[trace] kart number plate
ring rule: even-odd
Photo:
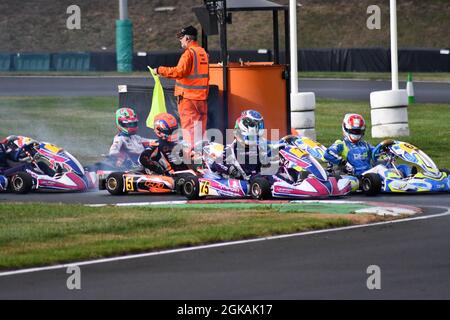
[[[48,150],[53,153],[57,153],[61,151],[61,148],[58,147],[52,144],[45,144],[44,148]]]
[[[128,191],[134,191],[134,188],[133,177],[126,177],[125,182],[125,190]]]
[[[205,196],[209,194],[209,192],[210,182],[206,181],[202,181],[200,184],[200,190],[199,195],[201,196]]]
[[[292,154],[293,154],[298,157],[300,158],[307,154],[308,153],[303,150],[295,148],[296,149],[291,149]]]

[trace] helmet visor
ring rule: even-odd
[[[346,131],[350,134],[356,135],[360,135],[364,134],[364,130],[362,129],[346,129]]]
[[[178,128],[158,128],[158,131],[165,136],[169,136],[173,134],[177,129]]]
[[[120,125],[125,128],[137,128],[138,126],[138,121],[120,121]]]
[[[248,118],[244,118],[242,123],[245,127],[252,128],[263,129],[263,125],[262,121],[254,119]]]

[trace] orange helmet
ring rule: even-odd
[[[177,135],[173,133],[178,129],[178,123],[175,117],[168,113],[161,113],[154,117],[154,131],[157,136],[163,140],[174,141],[177,139]]]

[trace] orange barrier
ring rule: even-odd
[[[234,122],[243,110],[250,109],[254,109],[260,112],[264,116],[266,129],[279,129],[280,138],[288,133],[287,128],[286,84],[286,80],[282,76],[286,69],[286,65],[275,65],[271,62],[248,62],[243,64],[235,63],[230,63],[228,69],[229,84],[228,87],[228,128],[234,128]],[[223,77],[222,66],[217,64],[210,64],[210,84],[219,86],[219,91],[223,91]],[[268,132],[270,140],[270,130]]]

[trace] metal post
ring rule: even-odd
[[[278,15],[278,11],[274,10],[273,11],[273,33],[274,31],[273,38],[273,50],[274,64],[279,64],[279,40]]]
[[[223,69],[223,105],[225,117],[225,123],[227,128],[228,126],[228,67],[228,60],[227,37],[227,25],[226,27],[227,22],[226,18],[227,16],[226,1],[220,1],[222,8],[218,8],[220,12],[217,13],[222,16],[219,19],[220,34],[221,50],[221,57],[223,65],[222,67]]]
[[[290,50],[291,66],[290,70],[291,70],[290,76],[291,84],[291,93],[294,94],[298,93],[298,66],[297,43],[297,12],[296,8],[297,2],[296,0],[290,0],[289,4],[290,8],[289,7],[290,17],[290,41],[291,45]]]
[[[120,20],[127,20],[128,18],[128,0],[119,0],[119,12]]]
[[[397,36],[397,21],[396,4],[396,0],[390,0],[390,23],[391,45],[391,63],[392,85],[392,90],[399,90],[398,77],[398,59]]]
[[[286,90],[287,122],[287,134],[291,134],[291,113],[290,80],[290,74],[289,70],[290,62],[290,53],[289,18],[289,14],[288,10],[284,10],[284,19],[285,47],[285,63],[287,67],[286,72]]]
[[[205,32],[202,27],[202,32],[201,36],[202,42],[202,47],[206,50],[204,51],[209,52],[208,49],[208,38]]]

